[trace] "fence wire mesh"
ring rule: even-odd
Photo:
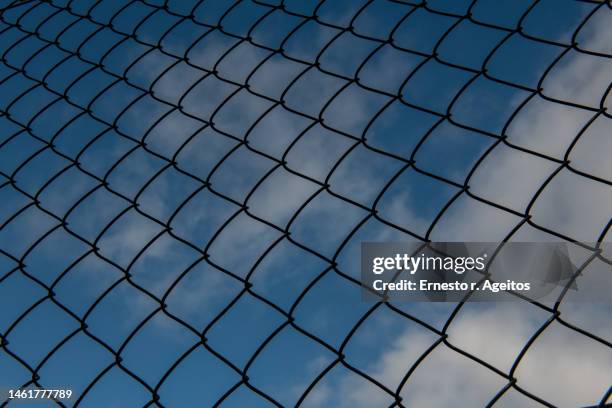
[[[594,1],[559,2],[523,1],[514,21],[487,21],[479,9],[505,6],[482,0],[467,2],[422,1],[304,2],[264,0],[215,1],[4,1],[0,10],[1,80],[0,191],[2,195],[0,288],[6,300],[19,279],[19,306],[2,306],[0,345],[4,366],[15,365],[29,376],[18,388],[50,388],[44,367],[78,338],[112,356],[70,401],[54,400],[57,406],[97,406],[91,397],[111,373],[119,373],[146,394],[144,406],[165,406],[163,388],[169,382],[188,384],[201,373],[181,370],[203,348],[236,377],[230,385],[210,385],[215,400],[190,405],[225,405],[245,390],[273,406],[312,404],[310,398],[338,366],[386,397],[386,406],[406,406],[404,388],[441,344],[477,364],[502,383],[486,404],[493,407],[512,391],[534,406],[557,406],[523,384],[517,373],[527,352],[555,323],[611,351],[610,340],[563,318],[560,305],[534,303],[547,317],[530,335],[506,372],[453,342],[448,330],[467,306],[455,303],[441,326],[430,323],[408,307],[389,302],[364,305],[336,343],[300,321],[301,305],[324,284],[359,288],[358,276],[341,265],[347,247],[373,222],[406,238],[431,241],[456,203],[467,199],[496,214],[517,220],[500,237],[508,241],[527,226],[559,240],[604,242],[610,226],[609,207],[595,237],[576,236],[572,229],[557,229],[532,214],[540,199],[559,177],[578,177],[607,192],[587,199],[605,201],[612,182],[605,173],[573,163],[571,155],[594,126],[609,130],[610,69],[599,82],[587,68],[562,89],[603,85],[597,101],[547,92],[546,81],[571,56],[591,58],[604,67],[610,60],[609,46],[591,50],[579,41],[582,30],[594,18],[610,23],[610,3]],[[434,340],[414,361],[406,362],[399,384],[390,384],[353,362],[350,347],[357,332],[384,309],[428,332]],[[275,353],[282,333],[290,332],[332,354],[290,403],[261,384],[253,368],[265,353]],[[545,177],[529,173],[538,185],[522,208],[508,203],[502,195],[479,194],[476,175],[488,158],[501,148],[549,170]],[[519,116],[527,115],[536,103],[579,111],[586,119],[557,154],[507,135]],[[246,321],[228,318],[248,298],[273,309],[279,321],[239,364],[211,339],[216,326],[236,326],[225,333],[230,339]],[[187,333],[191,341],[154,380],[128,363],[134,342],[157,319],[163,319],[170,333]],[[286,302],[258,287],[258,273],[281,247],[317,260],[320,269]],[[456,146],[428,161],[419,159],[446,125],[485,141],[463,177],[436,169],[435,163],[451,161]],[[177,291],[197,273],[211,287],[225,279],[237,287],[213,315],[194,319],[175,308]],[[92,329],[92,319],[119,290],[135,302],[153,304],[117,342]],[[13,340],[20,329],[50,306],[75,326],[44,349],[34,341]],[[403,185],[406,174],[423,181],[419,193],[427,222],[400,223],[384,197]],[[61,287],[83,267],[107,276],[93,297],[74,304],[62,297]],[[511,57],[517,65],[505,70],[495,60],[515,42],[534,49],[537,56],[554,49],[548,62],[528,80],[521,78],[522,53]],[[563,41],[525,28],[526,22],[554,18],[550,7],[586,10],[575,24],[552,21],[571,33]],[[397,110],[429,118],[410,121],[402,129],[377,127]],[[157,251],[174,253],[173,268],[159,259],[142,267],[138,261]],[[474,95],[474,88],[504,96],[505,107]],[[187,285],[178,297],[213,297],[201,287]],[[417,32],[424,29],[429,45],[397,39]],[[40,254],[45,251],[64,256],[61,268]],[[325,139],[321,149],[307,149],[315,134]],[[223,221],[202,226],[209,213],[221,214]],[[143,270],[157,270],[152,283],[139,277]],[[38,347],[39,359],[27,358],[21,350]],[[465,120],[466,108],[480,112],[479,120]],[[603,406],[610,400],[611,388],[596,402]],[[471,30],[470,42],[460,42],[460,33]],[[269,377],[290,375],[270,368]],[[385,180],[374,184],[368,171]],[[401,135],[394,145],[388,132]],[[496,115],[504,118],[497,123],[486,122]],[[121,330],[112,321],[106,331]],[[75,362],[78,372],[92,372]],[[45,336],[34,329],[29,337]],[[551,118],[563,122],[564,113]]]

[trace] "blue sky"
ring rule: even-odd
[[[280,9],[272,1],[207,1],[168,1],[166,10],[153,2],[29,2],[2,12],[0,34],[0,184],[0,333],[10,344],[0,349],[0,390],[30,383],[34,369],[44,387],[72,388],[83,407],[140,406],[150,403],[154,388],[164,406],[248,406],[271,406],[255,389],[282,405],[333,406],[390,406],[396,393],[415,406],[449,406],[464,397],[463,406],[483,406],[508,384],[507,379],[440,342],[440,331],[448,332],[450,343],[507,374],[521,349],[552,314],[531,304],[461,307],[455,318],[456,303],[375,305],[362,301],[358,284],[361,241],[457,240],[461,241],[542,240],[606,241],[612,201],[609,130],[610,46],[606,40],[611,16],[609,5],[577,1],[428,1],[426,7],[401,1],[286,1]],[[558,406],[595,404],[604,397],[612,379],[612,333],[600,321],[610,318],[608,305],[561,305],[568,323],[594,334],[595,340],[554,321],[528,350],[514,374],[521,389]],[[518,407],[536,402],[512,388],[499,398],[499,406]],[[404,385],[403,377],[431,345],[437,345]],[[582,381],[570,381],[562,374],[571,368]],[[567,48],[575,41],[587,53]],[[559,355],[569,348],[581,351],[573,355]],[[326,374],[304,394],[324,370]]]

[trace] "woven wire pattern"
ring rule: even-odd
[[[165,406],[159,391],[180,365],[202,347],[238,376],[236,383],[221,392],[214,405],[221,405],[244,386],[274,406],[284,406],[275,396],[257,386],[249,371],[265,349],[274,346],[274,338],[288,326],[333,354],[333,361],[321,368],[295,403],[299,406],[334,367],[342,366],[390,397],[390,406],[405,406],[400,392],[430,353],[442,344],[489,370],[491,376],[499,376],[506,383],[487,404],[492,407],[511,389],[544,406],[556,406],[522,387],[514,374],[529,349],[554,321],[611,349],[611,342],[564,320],[557,305],[533,304],[550,315],[520,351],[510,371],[505,372],[453,344],[446,331],[465,305],[458,304],[440,329],[389,301],[368,305],[339,345],[333,345],[301,325],[294,315],[303,299],[323,280],[333,274],[345,284],[359,288],[358,278],[340,267],[338,260],[349,241],[372,219],[415,239],[430,242],[434,229],[454,202],[465,196],[521,219],[503,238],[508,241],[524,224],[572,243],[575,238],[535,222],[531,212],[541,194],[558,173],[567,171],[610,189],[612,181],[575,167],[569,159],[571,151],[594,121],[611,118],[605,106],[610,84],[596,107],[547,94],[543,85],[550,72],[571,52],[609,59],[612,55],[582,48],[576,39],[582,27],[598,12],[610,13],[609,2],[583,1],[594,6],[574,30],[570,43],[560,43],[525,32],[523,23],[541,2],[529,2],[514,28],[481,21],[472,12],[482,0],[473,0],[464,12],[456,13],[436,7],[436,2],[389,1],[385,4],[400,10],[384,38],[361,33],[357,19],[380,1],[361,2],[346,24],[337,24],[324,20],[317,14],[330,0],[309,7],[296,7],[293,2],[256,0],[227,2],[221,14],[205,21],[196,10],[207,7],[207,0],[191,4],[170,1],[96,2],[29,1],[4,3],[0,9],[2,57],[0,87],[20,81],[21,93],[3,93],[0,119],[15,131],[0,138],[0,151],[25,138],[37,145],[9,172],[0,171],[0,190],[10,190],[24,199],[22,206],[2,214],[0,231],[19,227],[22,214],[32,210],[54,220],[19,253],[0,247],[0,254],[9,259],[11,267],[0,274],[0,287],[18,274],[45,293],[22,311],[0,335],[0,350],[31,373],[31,379],[21,386],[45,388],[45,378],[39,375],[46,362],[74,337],[82,334],[112,355],[112,362],[97,373],[89,384],[71,403],[78,407],[112,369],[119,369],[150,395],[146,406]],[[353,336],[377,310],[384,308],[415,323],[438,338],[406,371],[398,386],[393,389],[349,362],[347,350]],[[555,168],[533,195],[525,211],[518,211],[488,197],[482,197],[469,188],[472,174],[498,144],[553,164]],[[512,143],[505,134],[512,120],[535,98],[590,112],[590,118],[578,133],[560,159]],[[237,366],[208,340],[209,333],[245,296],[252,296],[282,315],[282,321],[260,344],[244,366]],[[150,383],[124,363],[126,347],[148,322],[161,314],[198,339],[173,361],[159,381]],[[451,186],[455,191],[421,232],[395,223],[378,207],[386,191],[408,169],[434,182]],[[419,166],[418,153],[437,127],[445,122],[491,139],[491,144],[478,159],[462,183]],[[261,294],[253,280],[259,266],[279,246],[288,244],[316,257],[324,266],[287,309]],[[199,327],[175,312],[167,302],[173,291],[187,275],[203,264],[214,274],[233,280],[241,288],[217,315]],[[152,311],[136,324],[117,349],[88,328],[88,317],[119,285],[126,285],[156,304]],[[462,97],[479,79],[526,92],[499,132],[463,123],[453,114]],[[39,365],[32,365],[15,350],[10,334],[39,307],[50,302],[79,326],[46,352]],[[507,41],[517,37],[532,43],[553,45],[561,50],[532,87],[495,77],[486,66]],[[338,243],[324,250],[295,235],[294,226],[310,204],[323,194],[340,202],[336,216],[341,217],[344,206],[359,209],[362,213]],[[380,147],[368,139],[368,128],[395,103],[436,117],[406,157]],[[369,204],[350,195],[333,183],[334,174],[353,153],[362,149],[397,165]],[[215,259],[215,245],[236,220],[246,217],[276,233],[244,274]],[[121,276],[105,289],[83,313],[76,312],[57,297],[56,288],[88,256],[121,272]],[[197,255],[159,292],[145,286],[135,278],[132,269],[139,257],[165,238],[190,248]],[[291,165],[290,151],[315,125],[343,138],[349,147],[335,159],[322,179]],[[289,178],[297,178],[314,187],[281,224],[251,208],[250,200],[281,171]],[[463,22],[501,33],[479,69],[444,60],[437,50]],[[403,92],[430,63],[462,72],[468,79],[454,92],[443,112],[420,104],[419,97],[410,99]],[[198,195],[206,193],[235,208],[203,243],[178,231],[174,222]],[[49,282],[34,275],[28,268],[30,255],[57,231],[63,231],[87,247]],[[419,57],[420,61],[402,80],[397,92],[364,81],[361,74],[382,48]],[[256,156],[270,166],[240,200],[215,183],[215,176],[237,152]],[[394,34],[418,12],[452,19],[452,23],[436,37],[432,53],[407,48],[394,41]],[[250,138],[258,126],[280,111],[300,118],[306,124],[278,156],[258,147]],[[124,224],[129,215],[155,226],[143,246],[124,263],[103,253],[104,236]],[[71,226],[70,218],[90,197],[103,192],[124,204],[94,236],[85,236]],[[342,35],[371,42],[373,50],[362,57],[352,76],[329,69],[320,60]],[[360,133],[352,134],[330,115],[336,101],[346,105],[348,92],[364,92],[383,101],[369,114]],[[164,218],[144,202],[147,192],[167,171],[194,185]],[[185,166],[182,159],[202,132],[208,129],[232,144],[204,174]],[[304,77],[322,74],[339,84],[314,111],[290,104],[288,97]],[[301,59],[287,52],[286,45],[308,24],[333,29],[333,34],[311,59]],[[87,151],[111,132],[132,146],[114,159],[102,176],[87,167]],[[193,124],[193,132],[167,151],[150,146],[154,128],[172,115],[179,114]],[[147,170],[142,183],[132,195],[116,187],[113,176],[138,155],[153,157],[160,165]],[[90,186],[72,199],[63,210],[45,203],[44,195],[66,175],[77,173],[91,181]],[[258,74],[274,58],[299,68],[277,93],[253,85]],[[265,55],[240,78],[225,76],[220,67],[240,46],[249,46]],[[56,146],[63,132],[80,119],[90,119],[98,125],[81,148],[69,154]],[[50,169],[43,183],[33,191],[23,188],[20,179],[30,164],[41,158],[61,158],[64,165]],[[120,123],[137,104],[146,100],[166,109],[142,119],[142,134],[124,131]],[[224,125],[221,116],[241,114],[239,98],[254,98],[266,106],[243,128]],[[294,21],[275,47],[258,41],[257,32],[274,18]],[[224,36],[232,43],[205,64],[193,56],[193,50],[217,36]],[[185,24],[195,32],[193,40],[178,52],[167,47],[165,39]],[[159,85],[174,70],[194,76],[188,87],[159,91]],[[206,114],[191,108],[189,99],[205,83],[215,83],[204,94],[214,99]],[[121,69],[106,64],[107,58],[127,43],[142,48],[140,54],[125,54]],[[130,100],[114,98],[114,114],[100,116],[95,103],[128,90],[134,95]],[[173,24],[158,29],[157,37],[138,35],[140,29],[162,15],[172,18]],[[144,85],[129,73],[140,63],[151,68],[154,77]],[[50,114],[57,127],[50,136],[41,132],[36,120]],[[59,71],[68,72],[74,67],[72,82],[58,88],[50,78]],[[228,22],[237,12],[250,16],[238,34]],[[98,88],[95,94],[81,97],[72,93],[84,86],[82,80]],[[46,67],[36,59],[48,51],[62,56]],[[52,114],[59,104],[75,112],[70,118]],[[155,54],[165,61],[160,67],[145,59]],[[597,238],[599,246],[610,228],[610,220]],[[113,13],[96,13],[103,5],[111,7]],[[601,399],[600,405],[607,404],[612,388]],[[93,75],[103,75],[106,82],[98,82]],[[92,60],[88,48],[97,50]],[[61,40],[70,34],[72,41]]]

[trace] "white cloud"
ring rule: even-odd
[[[557,323],[553,323],[536,341],[526,354],[517,371],[518,385],[560,407],[571,407],[591,405],[596,405],[606,392],[612,381],[612,353],[608,347],[585,336],[564,327]]]
[[[573,168],[606,180],[612,180],[612,160],[609,160],[609,153],[612,152],[612,139],[610,136],[610,127],[612,124],[608,117],[601,115],[591,123],[572,150],[569,157]]]
[[[576,239],[589,242],[596,241],[612,216],[612,192],[609,186],[563,170],[548,184],[532,210],[535,222]],[[523,212],[525,204],[534,196],[537,187],[554,167],[554,163],[547,163],[546,159],[535,157],[531,160],[520,159],[526,155],[507,148],[496,148],[493,155],[486,158],[477,170],[470,182],[474,192],[494,202]],[[569,150],[572,141],[593,114],[588,112],[533,100],[527,106],[527,114],[519,113],[509,127],[510,141],[560,159]],[[544,84],[544,93],[565,100],[597,107],[610,81],[610,63],[602,58],[586,56],[581,53],[569,53],[548,75]],[[500,210],[474,210],[469,199],[452,206],[452,211],[444,216],[440,224],[436,229],[441,235],[467,239],[463,233],[477,228],[479,234],[469,234],[470,239],[481,240],[492,236],[490,229],[495,230],[500,228]],[[597,137],[609,119],[602,117],[585,131],[585,142],[579,141],[580,150],[576,150],[576,167],[580,168],[580,161],[589,160],[583,167],[599,174],[606,174],[609,163],[608,157],[599,153],[607,147],[606,138]],[[588,27],[597,27],[603,24],[600,20],[594,20]],[[602,41],[599,35],[593,42]],[[503,239],[503,234],[492,234]],[[505,228],[508,233],[512,224]]]
[[[608,347],[554,322],[528,350],[515,373],[519,386],[560,407],[571,407],[597,404],[609,387],[612,376],[612,352]],[[449,407],[456,406],[484,406],[507,382],[504,378],[441,344],[418,367],[402,390],[405,406]],[[540,311],[541,316],[519,304],[488,304],[481,307],[463,308],[449,329],[449,342],[472,353],[507,372],[521,349],[549,315]],[[549,184],[533,211],[545,226],[585,241],[594,241],[609,221],[612,195],[609,187],[564,170]],[[518,115],[510,127],[511,142],[523,143],[554,157],[562,157],[591,114],[575,109],[561,108],[552,104],[535,101],[529,105],[528,115]],[[555,165],[546,164],[545,159],[521,160],[522,155],[505,148],[499,150],[472,180],[475,192],[485,191],[488,199],[521,210],[543,178],[530,177],[536,166],[544,177]],[[445,240],[498,240],[504,238],[519,221],[519,217],[464,196],[451,207],[436,227],[432,239]],[[544,85],[545,93],[564,99],[597,107],[610,81],[609,63],[600,58],[594,58],[571,52],[550,74]],[[432,340],[422,333],[406,332],[397,342],[383,346],[389,349],[373,365],[374,373],[392,388]],[[610,159],[600,151],[606,151],[606,138],[592,136],[578,144],[576,151],[585,167],[600,174],[607,174]],[[343,393],[350,407],[382,406],[385,402],[379,393],[363,392],[348,375],[335,392]],[[593,328],[602,324],[609,312],[604,305],[583,305],[576,324]],[[500,399],[500,406],[511,408],[540,405],[511,389]],[[601,48],[602,34],[610,28],[589,29],[596,37],[588,47]],[[326,406],[331,397],[324,393],[317,396],[318,406]],[[591,27],[604,25],[600,19],[587,25]],[[534,233],[538,240],[547,239]]]
[[[283,227],[287,224],[290,219],[298,210],[320,187],[317,185],[305,179],[292,174],[281,168],[277,168],[272,175],[269,175],[250,199],[248,204],[252,213],[269,221],[278,226]]]
[[[559,407],[572,407],[596,404],[605,393],[612,377],[612,353],[607,347],[555,323],[530,347],[515,373],[519,386]],[[419,365],[411,375],[400,393],[406,406],[448,407],[463,406],[468,407],[485,406],[508,382],[505,378],[440,343]],[[546,319],[546,313],[535,314],[536,306],[508,303],[480,305],[464,309],[449,329],[449,342],[507,373],[524,345]],[[400,381],[425,350],[433,344],[436,337],[425,332],[408,331],[391,344],[380,344],[386,351],[372,366],[371,375],[391,389],[395,389]],[[361,380],[352,375],[345,375],[339,382],[336,390],[315,389],[316,396],[310,402],[312,406],[326,407],[334,392],[343,395],[344,406],[359,407],[385,406],[386,396],[381,392],[373,392],[364,386],[358,386]],[[539,405],[510,390],[502,399],[504,407],[516,408]]]
[[[511,122],[507,131],[509,143],[558,159],[562,159],[572,142],[593,115],[590,111],[553,102],[537,96],[527,102],[517,115],[516,119]]]
[[[496,146],[478,167],[470,181],[471,191],[478,196],[520,212],[524,212],[528,204],[539,188],[558,167],[557,163],[500,144]]]

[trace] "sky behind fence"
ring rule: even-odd
[[[612,335],[607,304],[556,303],[480,304],[369,304],[360,300],[358,252],[362,241],[527,241],[558,240],[590,242],[603,253],[589,262],[608,263],[612,173],[609,104],[610,100],[612,15],[609,3],[592,1],[349,1],[203,1],[0,2],[0,389],[27,386],[74,389],[75,399],[51,405],[106,406],[332,406],[585,406],[608,402],[612,388]]]

